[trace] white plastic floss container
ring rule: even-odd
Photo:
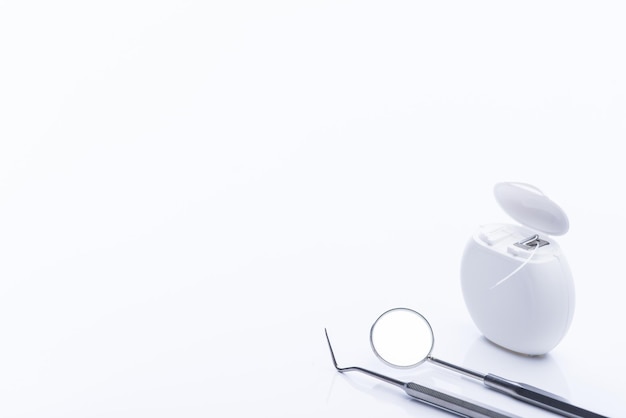
[[[534,186],[522,183],[507,182],[495,184],[494,193],[497,201],[506,213],[522,225],[508,224],[491,224],[480,227],[467,243],[461,262],[461,284],[465,303],[474,322],[485,337],[494,343],[512,351],[528,355],[542,355],[555,348],[566,334],[572,321],[575,305],[574,284],[569,266],[558,244],[552,236],[565,234],[569,228],[569,221],[564,211]]]

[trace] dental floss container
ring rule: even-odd
[[[565,234],[569,228],[569,221],[563,210],[535,187],[524,183],[507,182],[495,184],[494,193],[497,201],[506,213],[522,225],[508,224],[492,224],[481,226],[468,241],[463,254],[461,266],[461,281],[463,297],[473,321],[484,336],[495,344],[515,352],[532,356],[545,354],[557,346],[567,332],[572,320],[575,304],[574,284],[569,266],[558,244],[551,236]]]

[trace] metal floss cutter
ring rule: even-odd
[[[565,234],[569,228],[569,221],[564,211],[534,186],[523,183],[507,182],[495,184],[494,191],[496,199],[505,212],[522,225],[508,224],[492,224],[481,226],[467,242],[461,262],[461,281],[463,297],[472,319],[483,335],[492,342],[509,350],[528,355],[542,355],[555,348],[568,331],[574,313],[575,301],[574,285],[570,269],[558,243],[550,236]]]

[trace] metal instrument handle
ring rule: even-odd
[[[533,386],[527,384],[511,381],[492,374],[487,374],[483,381],[486,386],[495,390],[509,395],[520,400],[563,416],[573,418],[607,418],[607,417],[573,405],[556,395]]]
[[[495,410],[491,407],[484,406],[441,392],[435,390],[412,382],[408,382],[403,386],[406,393],[422,402],[462,417],[471,418],[515,418],[516,416]]]

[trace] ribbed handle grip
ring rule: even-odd
[[[409,395],[425,403],[455,414],[462,417],[477,418],[515,418],[515,416],[507,414],[503,412],[492,409],[490,407],[477,404],[433,389],[411,382],[405,384],[405,392]]]

